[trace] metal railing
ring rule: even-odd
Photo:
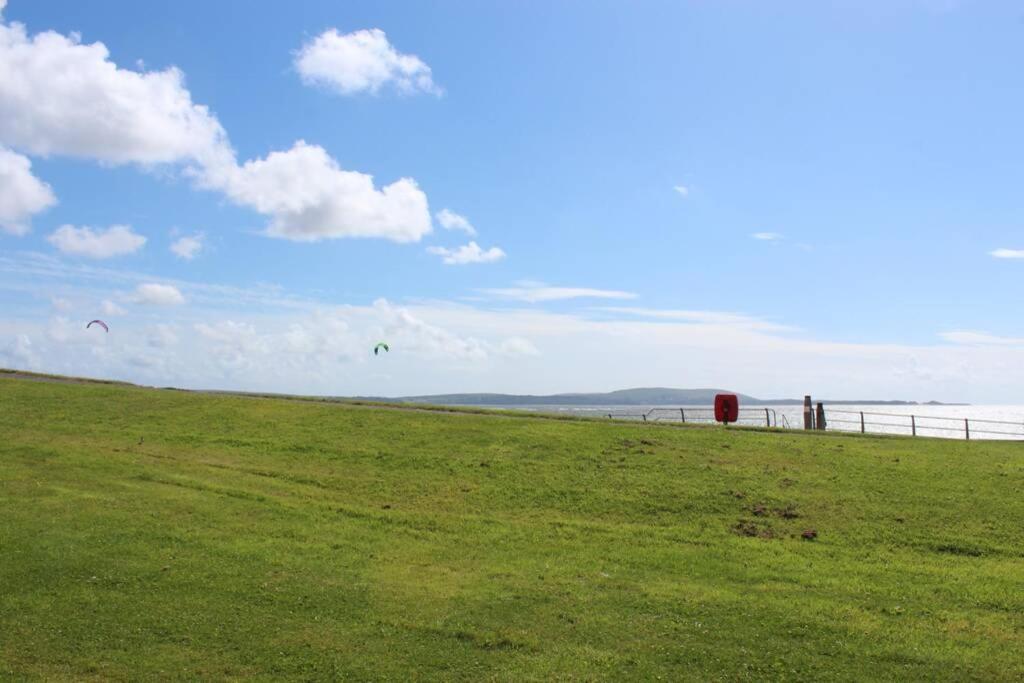
[[[972,437],[1006,439],[1024,439],[1024,422],[1019,422],[974,418],[962,418],[845,410],[826,408],[826,424],[828,429],[839,431],[848,431],[864,433],[899,434],[914,436],[930,436],[950,438],[963,438],[969,441]]]
[[[655,407],[645,412],[613,411],[605,413],[610,419],[628,419],[646,422],[707,423],[712,423],[716,422],[713,408],[693,407],[670,408],[666,407]],[[778,418],[774,408],[740,408],[736,424],[750,426],[778,427]],[[784,423],[788,425],[783,415]]]
[[[1016,421],[975,418],[920,415],[838,409],[825,406],[825,422],[826,430],[837,431],[962,439],[1024,440],[1024,420]],[[600,413],[608,418],[647,422],[700,423],[715,423],[714,409],[710,407],[655,407],[645,411],[615,410]],[[762,407],[739,408],[738,425],[790,429],[799,429],[803,426],[791,424],[785,414],[778,414],[774,408]],[[817,421],[812,421],[812,429],[818,429]]]

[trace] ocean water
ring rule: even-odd
[[[834,405],[825,404],[827,430],[860,432],[862,412],[865,432],[924,436],[943,438],[966,439],[968,428],[972,439],[1024,440],[1024,406],[1010,405],[939,406],[933,405]],[[513,407],[522,410],[550,413],[658,422],[714,422],[711,406],[614,406],[530,405]],[[739,424],[803,429],[803,405],[741,407]]]

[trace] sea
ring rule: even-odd
[[[943,438],[981,440],[1024,440],[1024,406],[1016,405],[873,405],[825,404],[826,430],[835,431],[862,432],[871,433],[896,434]],[[714,422],[713,411],[709,406],[666,406],[522,405],[502,407],[528,411],[599,418],[609,418],[655,422]],[[803,429],[803,405],[759,405],[741,408],[738,424],[750,426],[766,426]]]

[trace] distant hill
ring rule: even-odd
[[[683,389],[657,388],[626,389],[603,393],[567,393],[548,395],[525,395],[490,393],[463,393],[400,397],[392,400],[414,403],[426,403],[444,405],[500,406],[549,405],[598,406],[603,405],[709,405],[713,403],[715,395],[721,393],[736,393],[742,405],[802,405],[802,399],[761,399],[733,391],[713,388]],[[916,405],[916,402],[880,400],[825,400],[826,404]]]
[[[736,393],[724,390],[708,388],[700,389],[636,388],[603,393],[571,393],[548,395],[520,395],[489,393],[472,393],[401,397],[400,401],[419,403],[432,403],[446,405],[489,405],[496,406],[519,405],[691,405],[712,403],[717,393]],[[740,402],[757,403],[758,399],[740,394]]]

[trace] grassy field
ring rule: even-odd
[[[451,413],[149,390],[132,387],[0,379],[0,678],[466,680],[1022,680],[1024,671],[1024,444],[783,433]]]

